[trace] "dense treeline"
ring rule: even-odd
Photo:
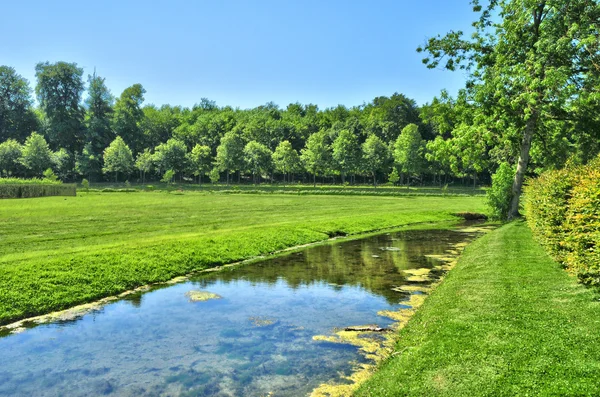
[[[40,108],[34,108],[29,83],[8,66],[0,67],[0,168],[4,176],[39,176],[50,167],[62,180],[74,180],[82,177],[94,180],[109,178],[116,180],[195,177],[199,182],[208,175],[211,181],[244,177],[256,182],[267,179],[286,181],[323,178],[353,183],[357,176],[364,176],[374,183],[386,180],[390,174],[393,182],[422,181],[427,178],[439,181],[442,175],[446,178],[462,178],[472,174],[473,169],[456,167],[453,171],[442,169],[426,159],[426,142],[431,141],[435,135],[431,124],[421,121],[421,111],[413,100],[401,94],[375,98],[371,103],[349,108],[342,106],[321,110],[315,105],[290,104],[284,110],[273,103],[246,110],[220,107],[205,98],[191,109],[166,105],[159,108],[153,105],[144,105],[144,88],[139,83],[126,88],[117,99],[112,95],[103,78],[94,74],[83,82],[83,70],[73,63],[58,62],[54,64],[41,63],[36,66],[37,84],[35,90]]]
[[[526,199],[527,221],[538,240],[545,246],[552,255],[583,282],[589,285],[600,286],[600,156],[585,166],[570,161],[564,169],[548,171],[531,181],[525,189]]]

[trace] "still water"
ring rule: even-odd
[[[349,375],[354,365],[364,359],[354,346],[312,341],[313,335],[330,335],[336,327],[370,324],[389,326],[392,320],[376,315],[378,311],[399,309],[405,296],[391,289],[407,282],[403,269],[431,267],[437,263],[424,255],[445,253],[453,244],[473,239],[476,234],[457,230],[401,231],[400,232],[312,247],[296,253],[225,271],[200,275],[187,282],[133,295],[73,321],[43,325],[0,339],[0,396],[267,396],[303,396],[324,382],[343,382],[341,375]],[[220,299],[192,303],[186,294],[191,291],[207,291],[220,295]]]

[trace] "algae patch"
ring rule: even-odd
[[[201,291],[194,290],[187,292],[185,295],[191,303],[192,302],[201,302],[210,300],[215,299],[219,299],[223,298],[219,295],[211,292],[205,291]]]

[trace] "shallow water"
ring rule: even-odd
[[[341,374],[351,374],[352,364],[364,360],[354,346],[312,341],[314,335],[331,334],[334,328],[365,324],[390,325],[391,320],[377,315],[378,310],[399,309],[405,296],[391,288],[407,283],[401,270],[434,266],[434,262],[424,255],[445,253],[453,244],[474,238],[476,234],[449,230],[400,232],[312,247],[299,252],[234,269],[200,275],[187,282],[133,295],[73,321],[43,325],[0,339],[0,396],[71,396],[109,395],[116,396],[265,396],[271,392],[276,396],[303,396],[320,384],[329,381],[343,382]],[[185,294],[193,290],[211,291],[223,298],[192,303]]]

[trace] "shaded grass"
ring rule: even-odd
[[[595,293],[579,285],[533,241],[530,231],[522,222],[506,225],[468,246],[456,267],[433,293],[401,332],[396,352],[356,394],[360,396],[489,396],[540,395],[570,396],[597,395],[600,388],[600,337],[600,304]]]
[[[323,240],[335,234],[352,234],[422,222],[435,222],[453,219],[452,213],[462,211],[483,211],[483,200],[478,197],[421,197],[417,198],[259,195],[217,195],[188,192],[178,195],[155,192],[132,193],[81,193],[76,197],[53,197],[38,199],[2,200],[0,211],[0,324],[95,300],[149,283],[165,281],[188,272],[268,253],[288,247]]]

